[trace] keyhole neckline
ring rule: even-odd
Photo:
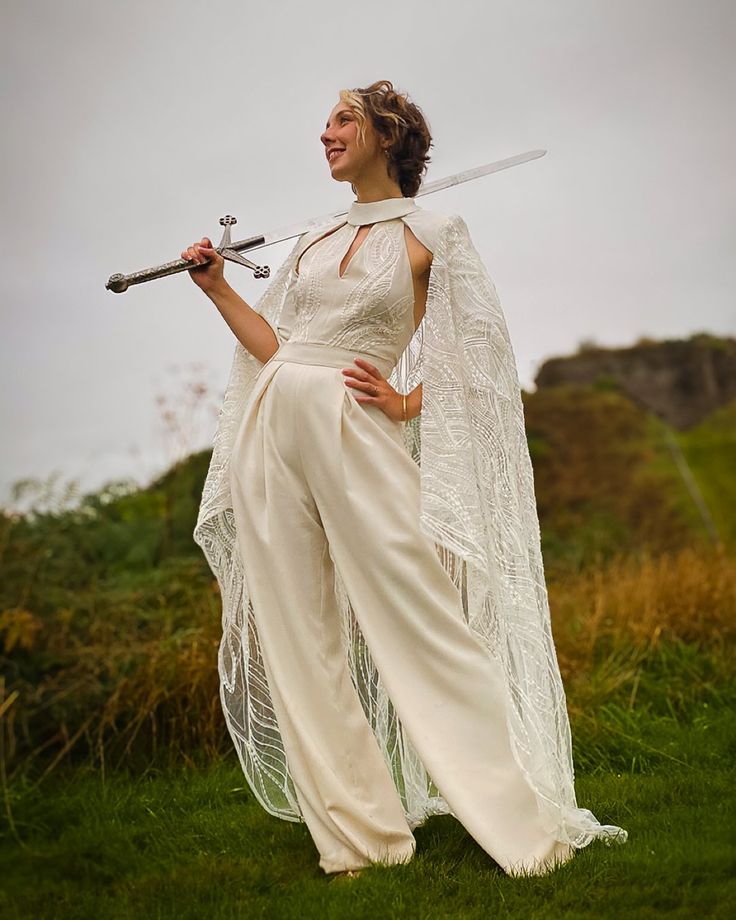
[[[302,259],[309,250],[319,243],[333,236],[339,236],[340,232],[350,226],[347,222],[343,222],[338,226],[330,230],[325,234],[310,242],[298,256],[294,269],[294,275],[297,280],[301,278],[300,268]],[[340,281],[344,279],[349,267],[367,239],[375,225],[371,225],[368,232],[360,245],[351,256],[342,275],[340,273],[340,267],[356,236],[361,225],[353,225],[353,230],[348,245],[347,250],[343,250],[337,265],[337,279]]]
[[[370,225],[367,233],[355,251],[350,256],[341,275],[340,268],[344,260],[355,240],[362,224],[354,225],[354,230],[350,238],[347,249],[343,253],[338,263],[337,270],[337,274],[338,280],[344,280],[349,269],[355,258],[367,242],[370,235],[376,223]],[[345,226],[351,226],[349,223]]]
[[[337,227],[333,228],[309,243],[299,256],[294,271],[296,278],[300,278],[299,268],[302,256],[314,245],[346,225],[356,228],[349,246],[352,245],[358,227],[370,224],[371,228],[362,243],[351,257],[342,275],[338,274],[344,253],[338,264],[337,276],[339,281],[344,279],[352,263],[353,259],[366,241],[372,230],[372,226],[380,222],[398,218],[420,209],[413,198],[403,197],[394,197],[376,201],[366,202],[353,201],[346,215],[345,221]]]

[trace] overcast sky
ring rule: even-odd
[[[111,272],[129,272],[178,257],[182,248],[204,234],[219,240],[219,216],[237,215],[236,239],[350,205],[350,185],[332,181],[318,137],[341,89],[388,78],[423,109],[435,138],[427,181],[528,150],[547,149],[542,158],[418,200],[420,206],[462,215],[496,284],[507,318],[523,386],[530,389],[544,359],[573,352],[583,338],[613,346],[632,344],[639,336],[682,337],[697,331],[736,334],[736,183],[733,104],[736,97],[736,4],[731,0],[489,0],[432,7],[424,1],[213,4],[133,0],[124,3],[29,0],[5,4],[2,34],[2,411],[3,441],[0,500],[9,505],[10,485],[24,477],[79,479],[85,492],[118,477],[145,482],[169,465],[179,449],[209,447],[236,340],[214,307],[185,275],[159,279],[117,296],[103,288]],[[267,283],[230,264],[227,278],[251,304]],[[194,380],[207,382],[212,396],[192,421],[188,388]],[[274,273],[294,241],[257,252]],[[187,425],[183,442],[165,434],[162,408]]]

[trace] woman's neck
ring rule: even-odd
[[[353,183],[353,187],[356,197],[356,201],[362,203],[366,203],[383,200],[391,198],[400,198],[404,197],[400,187],[396,182],[377,181],[375,182],[366,182],[359,185]]]

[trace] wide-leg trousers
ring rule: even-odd
[[[400,427],[377,406],[358,402],[340,370],[362,353],[319,344],[286,342],[260,370],[236,437],[231,458],[231,482],[236,528],[272,700],[300,807],[326,873],[410,860],[417,847],[394,782],[351,679],[335,592],[336,566],[377,669],[412,745],[456,818],[505,871],[544,872],[574,855],[572,849],[541,829],[534,795],[512,754],[504,714],[501,671],[473,635],[464,618],[460,593],[442,564],[434,544],[419,528],[420,494],[419,469],[404,447]],[[387,373],[374,356],[361,355]]]

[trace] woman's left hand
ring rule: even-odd
[[[354,393],[355,399],[359,402],[377,405],[392,421],[401,421],[403,414],[403,398],[388,382],[374,365],[362,358],[355,358],[354,361],[359,367],[342,368],[342,373],[345,378],[345,385],[361,393]]]

